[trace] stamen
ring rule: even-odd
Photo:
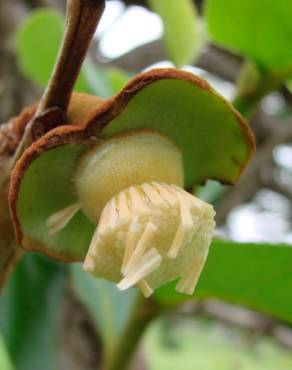
[[[129,267],[124,275],[128,275],[141,266],[150,259],[158,255],[160,255],[159,254],[156,248],[151,248],[145,252],[139,259],[135,265],[132,265]]]
[[[153,223],[149,222],[148,222],[145,229],[134,250],[127,264],[124,269],[125,270],[125,274],[127,274],[129,270],[133,267],[135,267],[144,253],[152,239],[158,229],[157,228]]]
[[[80,204],[76,203],[60,211],[53,214],[47,219],[46,226],[47,226],[49,235],[52,235],[63,229],[70,221],[80,209]]]
[[[153,181],[128,188],[113,197],[106,205],[100,216],[100,220],[92,238],[87,256],[84,263],[84,269],[90,272],[97,277],[109,277],[116,282],[122,276],[117,285],[118,289],[124,290],[132,286],[137,286],[146,298],[153,293],[153,289],[165,282],[180,276],[182,276],[176,287],[176,291],[192,295],[207,256],[201,252],[208,252],[211,234],[214,226],[212,207],[203,203],[203,207],[196,206],[191,195],[175,186]],[[171,262],[168,258],[175,259],[173,272],[171,268]],[[103,263],[102,256],[109,254]],[[108,271],[113,265],[114,271]],[[161,270],[154,271],[161,265]]]
[[[181,224],[187,229],[191,228],[193,226],[193,222],[192,215],[190,211],[189,206],[184,197],[182,194],[178,193],[179,202],[180,206]]]
[[[92,238],[90,244],[85,260],[84,259],[83,269],[88,272],[92,272],[94,271],[96,266],[95,257],[97,251],[98,245],[101,241],[100,232],[100,227],[99,224],[96,228]]]
[[[122,223],[126,223],[127,221],[131,216],[126,196],[126,194],[123,190],[119,195],[118,202],[119,220]]]
[[[115,200],[116,199],[112,198],[108,205],[109,209],[107,226],[104,231],[105,233],[109,232],[115,228],[116,223],[118,216],[116,208]]]
[[[84,271],[91,273],[93,273],[95,269],[96,265],[96,264],[94,260],[91,256],[87,256],[84,262],[83,267]]]
[[[173,241],[167,254],[168,257],[173,259],[177,257],[179,251],[183,244],[184,239],[186,234],[193,226],[193,221],[191,213],[187,203],[186,203],[184,198],[179,192],[177,195],[179,200],[180,208],[181,223],[179,225]]]
[[[194,291],[205,262],[205,258],[198,258],[194,265],[195,266],[192,266],[190,270],[184,275],[182,277],[176,286],[175,290],[181,293],[185,293],[191,295]]]
[[[172,243],[168,251],[167,256],[170,258],[174,259],[176,258],[181,247],[183,242],[186,231],[185,227],[181,224],[180,224],[178,228]]]
[[[150,200],[153,204],[158,204],[162,202],[162,198],[161,197],[155,188],[147,183],[143,183],[142,186],[142,188],[145,193]]]
[[[146,280],[141,280],[138,284],[138,286],[143,294],[145,298],[148,298],[151,294],[152,296],[153,290],[147,282]]]
[[[134,218],[131,222],[126,238],[125,246],[125,250],[121,270],[123,274],[124,272],[124,270],[129,260],[133,253],[135,246],[135,239],[136,235],[135,231],[132,230],[136,222],[137,224],[137,218]]]
[[[152,249],[147,252],[143,257],[143,259],[140,264],[138,264],[135,268],[131,270],[129,274],[124,277],[117,285],[118,289],[121,290],[125,290],[129,288],[137,283],[141,280],[148,276],[150,274],[156,269],[158,268],[161,262],[162,258],[157,252],[154,254]]]
[[[101,214],[101,216],[98,223],[98,228],[101,234],[102,233],[106,230],[108,224],[109,216],[109,211],[110,209],[109,204],[106,204],[106,205]]]
[[[137,215],[144,214],[148,211],[148,208],[139,193],[139,191],[133,186],[129,188],[129,192],[131,200],[131,206],[133,210],[133,212],[139,214]]]
[[[152,184],[159,192],[163,198],[163,199],[167,201],[168,204],[172,207],[174,207],[177,202],[176,197],[174,197],[174,195],[168,191],[168,189],[162,184],[156,182],[152,182]]]
[[[89,251],[93,251],[94,252],[96,250],[98,243],[100,240],[100,230],[99,232],[100,227],[98,226],[97,226],[94,233],[90,243],[89,250]]]
[[[171,194],[176,197],[177,196],[177,192],[175,188],[174,189],[174,185],[170,185],[165,183],[162,183],[162,186],[168,190],[170,194]]]
[[[175,185],[170,185],[180,193],[186,196],[189,201],[194,206],[197,208],[201,208],[205,205],[206,207],[206,203],[205,203],[199,199],[193,196],[188,192],[181,188]]]

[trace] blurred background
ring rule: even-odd
[[[236,245],[255,243],[273,248],[292,243],[291,218],[292,184],[292,79],[292,52],[280,54],[290,41],[292,51],[292,27],[284,18],[292,15],[292,4],[285,0],[276,4],[266,0],[247,2],[243,12],[228,0],[192,1],[168,1],[108,0],[105,11],[76,87],[80,91],[86,91],[106,98],[118,92],[133,75],[154,67],[178,67],[195,73],[206,79],[220,93],[235,104],[248,119],[257,139],[257,153],[238,185],[232,188],[210,181],[198,191],[198,196],[216,206],[217,236]],[[30,254],[21,261],[0,298],[0,370],[29,369],[88,370],[99,369],[105,347],[109,348],[122,331],[132,309],[135,292],[118,293],[113,285],[101,281],[97,282],[86,276],[78,265],[67,266],[57,265],[41,256]],[[168,293],[161,292],[162,313],[148,326],[132,364],[132,369],[167,370],[287,370],[292,368],[292,312],[291,299],[278,301],[291,295],[292,266],[278,288],[282,295],[270,294],[267,300],[272,306],[278,304],[281,308],[252,310],[257,304],[249,304],[248,293],[243,297],[230,297],[224,293],[202,295],[189,300],[166,299]],[[0,0],[0,123],[16,115],[26,106],[38,100],[48,80],[64,28],[65,0]],[[267,266],[273,270],[273,254],[267,256]],[[215,17],[217,3],[223,13]],[[241,38],[236,39],[237,31],[242,30]],[[265,253],[257,257],[264,263]],[[251,16],[244,22],[245,12]],[[245,33],[245,27],[253,29]]]

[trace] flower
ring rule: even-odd
[[[155,132],[138,132],[116,137],[92,147],[83,156],[74,176],[74,182],[78,196],[78,202],[50,216],[47,221],[48,230],[51,235],[63,229],[80,209],[97,225],[84,262],[84,269],[96,277],[118,282],[117,287],[122,291],[137,284],[145,296],[149,296],[155,288],[180,276],[176,289],[180,292],[192,294],[205,262],[215,227],[213,207],[198,199],[182,189],[183,179],[183,162],[180,150],[167,138]]]
[[[64,262],[83,261],[85,269],[94,275],[115,281],[121,291],[136,284],[147,297],[153,289],[170,280],[180,277],[176,290],[191,294],[205,262],[214,230],[214,212],[211,206],[203,202],[184,190],[203,183],[210,178],[229,184],[235,183],[250,159],[254,149],[254,138],[246,122],[234,108],[209,86],[207,82],[192,74],[172,69],[158,69],[141,74],[128,83],[118,95],[103,102],[84,95],[75,95],[68,112],[68,124],[53,129],[31,145],[22,155],[12,173],[9,199],[17,240],[25,250],[39,251]]]

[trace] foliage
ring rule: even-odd
[[[56,11],[48,9],[40,9],[31,13],[30,17],[19,27],[15,37],[15,49],[20,66],[24,74],[29,78],[36,82],[40,87],[45,87],[51,74],[61,42],[64,29],[64,17]],[[104,71],[100,68],[94,66],[91,60],[87,58],[81,71],[75,86],[75,91],[93,93],[102,97],[109,97],[127,82],[129,76],[117,69],[111,69]]]
[[[283,348],[275,341],[266,337],[246,331],[242,331],[237,328],[228,327],[201,319],[177,317],[175,324],[170,320],[164,319],[159,321],[150,327],[145,339],[146,354],[150,370],[175,370],[183,366],[185,370],[201,369],[208,370],[232,370],[236,368],[243,370],[274,370],[276,369],[287,370],[291,369],[291,354],[288,349]],[[212,356],[210,356],[210,348],[212,348]]]
[[[72,265],[70,268],[72,283],[77,294],[81,300],[88,308],[96,326],[96,329],[102,338],[106,353],[110,354],[118,340],[125,327],[125,325],[129,318],[135,298],[137,294],[136,290],[132,289],[125,292],[119,292],[114,284],[104,280],[97,280],[87,273],[83,272],[81,265]]]
[[[246,244],[225,241],[215,240],[212,244],[206,265],[193,298],[199,299],[213,297],[235,303],[244,305],[272,315],[280,319],[292,322],[292,316],[291,312],[292,298],[287,292],[292,283],[291,278],[291,268],[290,263],[291,247],[287,245],[255,244],[250,243]],[[190,298],[174,293],[171,285],[161,288],[155,292],[156,298],[166,304],[176,304]]]
[[[257,1],[249,0],[208,0],[205,7],[208,29],[214,41],[225,47],[240,53],[254,61],[260,68],[264,68],[275,71],[282,70],[288,70],[292,71],[292,56],[291,43],[292,27],[290,17],[292,10],[292,4],[290,0],[275,1],[273,0],[261,0]]]
[[[8,354],[4,341],[1,334],[0,339],[0,362],[2,370],[13,370],[13,365],[12,367],[11,361]]]
[[[161,16],[164,27],[164,43],[170,59],[178,67],[191,63],[198,53],[201,43],[200,36],[201,38],[199,20],[197,15],[197,11],[192,0],[180,0],[179,2],[175,0],[149,0],[149,4],[154,11]]]
[[[27,254],[18,265],[12,277],[2,293],[0,299],[0,327],[15,368],[21,370],[26,370],[38,368],[49,370],[56,368],[58,343],[57,341],[58,333],[58,329],[57,325],[60,308],[62,292],[64,291],[65,275],[64,268],[39,255]],[[1,369],[3,365],[0,361]]]
[[[61,42],[64,29],[64,19],[62,15],[55,11],[47,9],[49,10],[37,10],[23,23],[16,34],[16,50],[19,63],[21,68],[24,73],[42,87],[45,87],[52,72]],[[82,71],[76,85],[76,91],[90,92],[90,89],[84,75],[84,71]]]

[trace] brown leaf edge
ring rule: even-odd
[[[88,144],[97,140],[99,132],[110,122],[120,114],[134,96],[145,87],[157,81],[165,79],[174,79],[189,82],[219,98],[234,115],[240,127],[247,144],[247,151],[245,160],[238,172],[237,180],[255,150],[255,141],[254,136],[247,122],[233,106],[224,98],[219,94],[203,79],[191,73],[174,69],[168,68],[166,69],[154,69],[140,74],[133,79],[115,96],[101,103],[85,124],[60,126],[52,130],[30,146],[23,154],[15,166],[11,176],[11,181],[9,193],[9,204],[17,240],[26,250],[35,251],[40,251],[40,247],[35,243],[31,247],[31,242],[24,237],[18,217],[17,212],[17,204],[22,178],[26,170],[37,157],[46,151],[62,145],[71,144]],[[41,251],[51,257],[65,262],[76,261],[76,258],[68,255],[58,255],[42,245]],[[227,183],[225,179],[216,179],[222,182]]]
[[[12,268],[19,257],[25,250],[18,245],[15,240],[15,235],[11,221],[8,203],[8,192],[11,167],[16,150],[24,134],[26,128],[30,121],[33,119],[38,107],[38,103],[35,103],[30,106],[26,107],[17,117],[13,117],[6,123],[1,124],[0,129],[0,236],[2,232],[0,251],[0,290]],[[96,108],[103,100],[98,97],[83,93],[73,93],[71,97],[66,119],[73,125],[84,124],[92,117],[92,113],[95,114]],[[30,135],[34,138],[39,132],[40,126],[32,126]],[[44,128],[46,132],[51,129],[51,124],[47,121],[48,125]],[[65,118],[63,114],[64,122],[59,122],[59,124],[65,125]],[[43,123],[40,119],[42,125]]]
[[[23,135],[25,128],[27,124],[32,118],[36,110],[36,104],[32,104],[34,105],[28,107],[23,110],[19,116],[12,118],[6,123],[1,124],[0,129],[0,163],[8,158],[12,157]]]

